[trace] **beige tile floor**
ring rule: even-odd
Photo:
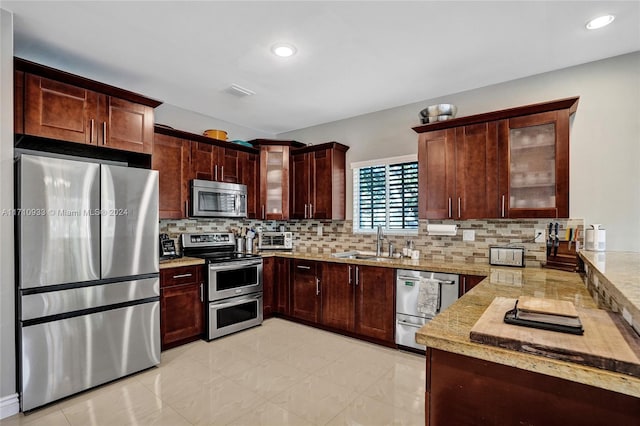
[[[208,424],[223,425],[424,425],[424,398],[425,366],[424,357],[375,345],[276,318],[265,321],[261,326],[210,342],[199,341],[163,352],[160,366],[65,400],[25,416],[21,414],[0,421],[1,426],[28,425],[32,426],[139,425],[164,425],[171,426]]]

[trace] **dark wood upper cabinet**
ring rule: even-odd
[[[14,58],[16,81],[15,101],[16,133],[61,141],[85,144],[131,152],[146,154],[152,154],[154,115],[153,109],[162,103],[131,92],[17,58]]]
[[[290,153],[292,148],[305,146],[301,143],[296,141],[275,140],[267,139],[256,139],[251,141],[260,151],[260,164],[259,168],[260,178],[259,189],[260,187],[259,208],[259,214],[257,218],[267,220],[289,220],[290,177]]]
[[[260,176],[259,172],[260,162],[260,156],[256,153],[241,152],[239,157],[240,177],[240,182],[247,186],[247,217],[251,219],[256,219],[260,217],[260,209],[259,205],[260,199]]]
[[[95,92],[68,84],[31,74],[25,74],[24,107],[24,134],[85,144],[97,144],[98,109],[97,104],[99,95]]]
[[[579,97],[565,99],[465,117],[414,127],[415,131],[420,134],[418,151],[419,165],[419,210],[421,218],[434,219],[533,218],[569,217],[569,131],[570,117],[576,111]]]
[[[237,146],[226,146],[230,143],[161,126],[155,126],[155,143],[160,145],[154,148],[152,159],[153,168],[160,171],[160,210],[161,218],[185,218],[189,216],[190,196],[190,180],[195,179],[247,184],[247,210],[249,218],[256,218],[258,214],[257,202],[259,191],[259,161],[258,150],[249,147]],[[182,163],[182,168],[178,167],[178,163]]]
[[[501,155],[500,194],[505,218],[569,218],[569,125],[571,109],[564,109],[504,120],[504,136],[501,140],[500,151]]]
[[[154,113],[153,108],[110,96],[100,95],[99,100],[99,109],[97,144],[106,147],[135,152],[151,154],[154,135]]]
[[[159,171],[159,218],[164,219],[180,219],[188,216],[188,178],[191,160],[190,156],[191,152],[189,142],[179,138],[157,133],[154,139],[152,161],[152,168]]]
[[[291,193],[290,197],[291,217],[298,219],[332,219],[341,220],[345,218],[345,190],[346,174],[345,166],[347,146],[334,142],[331,142],[292,150],[291,155]]]
[[[419,170],[419,217],[423,219],[436,219],[453,217],[453,199],[455,195],[455,129],[450,129],[424,133],[419,136],[418,156]]]

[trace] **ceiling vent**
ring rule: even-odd
[[[235,96],[239,97],[243,97],[250,96],[255,94],[255,92],[249,89],[243,87],[236,84],[231,84],[231,86],[224,91]]]

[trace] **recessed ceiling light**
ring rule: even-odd
[[[604,15],[594,18],[587,22],[586,27],[586,28],[591,30],[594,29],[598,29],[610,24],[614,21],[615,17],[612,15]]]
[[[277,56],[282,57],[288,57],[292,56],[297,52],[296,47],[290,44],[281,43],[277,43],[279,44],[275,44],[271,47],[271,51]]]

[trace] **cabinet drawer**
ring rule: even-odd
[[[165,269],[161,271],[161,288],[178,285],[195,283],[199,283],[199,276],[202,266],[198,265],[196,266],[188,266]]]

